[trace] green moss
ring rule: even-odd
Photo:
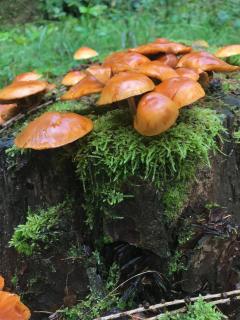
[[[240,66],[240,54],[236,55],[233,56],[228,58],[227,61],[228,62],[233,65],[237,65]]]
[[[136,178],[151,184],[163,193],[162,201],[165,207],[165,214],[168,220],[172,220],[176,218],[187,197],[187,192],[193,182],[196,171],[201,165],[209,165],[209,152],[216,150],[216,143],[215,139],[223,129],[220,118],[214,110],[195,107],[196,108],[182,110],[178,124],[164,134],[154,137],[143,137],[132,129],[132,119],[127,110],[114,110],[96,119],[94,131],[79,144],[79,149],[74,160],[77,166],[77,174],[83,184],[85,192],[85,207],[88,218],[88,222],[92,227],[96,211],[102,213],[106,217],[112,206],[116,205],[130,195],[123,192],[125,184],[134,186]]]
[[[236,142],[236,143],[240,143],[240,130],[236,131],[235,131],[233,136]]]

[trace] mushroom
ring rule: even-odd
[[[93,128],[93,123],[91,119],[75,113],[46,112],[27,125],[20,134],[17,135],[15,142],[16,146],[20,148],[29,148],[37,150],[47,149],[60,147],[70,143],[84,136],[90,132]]]
[[[162,81],[169,78],[176,77],[178,76],[177,72],[172,68],[166,65],[163,65],[161,62],[157,61],[152,61],[145,63],[138,66],[134,69],[137,72],[142,73],[152,78],[154,78]]]
[[[182,44],[173,42],[161,43],[157,42],[153,42],[148,44],[142,45],[138,47],[130,49],[129,50],[133,52],[137,52],[144,55],[151,55],[161,53],[168,53],[179,54],[183,54],[187,53],[191,51],[191,47],[188,47]]]
[[[160,84],[156,86],[154,91],[164,95],[172,99],[179,108],[189,105],[196,101],[205,96],[205,93],[203,89],[199,83],[189,78],[181,77],[179,77],[175,78],[167,79]]]
[[[62,96],[61,95],[61,100],[75,100],[80,98],[83,96],[89,95],[95,93],[101,92],[103,88],[103,84],[99,82],[96,78],[90,75],[89,75],[85,77],[72,87]]]
[[[72,86],[76,84],[85,77],[86,77],[86,73],[82,71],[77,70],[73,70],[73,71],[68,72],[64,77],[61,82],[64,86]]]
[[[92,49],[88,47],[80,47],[74,54],[74,59],[77,60],[87,60],[94,57],[98,56],[98,52],[93,49]]]
[[[86,69],[86,72],[91,75],[95,78],[100,82],[103,84],[107,84],[106,83],[111,77],[111,69],[110,67],[106,67],[101,65],[93,65]]]
[[[106,58],[103,63],[103,67],[110,67],[113,73],[118,73],[124,71],[129,71],[144,63],[149,62],[151,61],[146,57],[145,56],[135,52],[127,52],[123,51],[125,52],[116,52],[107,57]]]
[[[178,58],[175,54],[169,53],[163,55],[158,58],[157,57],[157,61],[160,61],[162,64],[167,65],[173,68],[175,68],[178,62]]]
[[[18,108],[17,104],[0,104],[0,125],[1,125],[5,122],[11,118],[18,112]]]
[[[4,278],[0,275],[0,291],[3,290],[5,283],[5,282]]]
[[[20,81],[28,81],[39,80],[42,76],[43,75],[36,73],[38,72],[33,71],[32,72],[28,72],[17,75],[14,79],[13,82]]]
[[[177,74],[181,77],[186,77],[196,81],[199,79],[199,74],[197,69],[193,69],[187,68],[181,67],[183,68],[178,68],[175,70]]]
[[[215,54],[216,57],[222,58],[226,58],[231,56],[238,55],[240,54],[240,45],[236,45],[238,44],[234,45],[225,46],[219,49]]]
[[[129,106],[134,113],[136,108],[133,97],[144,93],[153,90],[155,86],[151,79],[149,79],[146,75],[134,72],[122,72],[117,74],[111,78],[103,89],[100,97],[96,104],[103,105],[110,104],[114,102],[123,100],[128,99]]]
[[[168,97],[163,95],[156,92],[150,92],[143,96],[140,101],[137,108],[136,114],[134,118],[134,127],[136,131],[145,136],[153,136],[158,135],[163,132],[167,130],[172,126],[173,126],[177,119],[179,114],[178,108],[174,102]]]
[[[198,71],[202,70],[203,71],[227,72],[236,71],[234,70],[239,70],[239,66],[234,66],[227,63],[211,54],[207,52],[202,51],[200,52],[194,52],[184,55],[179,61],[177,65],[177,67],[181,67],[194,68],[198,69]]]
[[[44,93],[49,90],[49,84],[45,81],[36,80],[32,81],[20,81],[14,82],[6,87],[0,90],[0,102],[9,103],[13,103],[17,102],[21,107],[27,106],[31,106],[33,104],[37,103]]]

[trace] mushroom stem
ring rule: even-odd
[[[136,113],[137,108],[134,97],[130,97],[127,99],[128,103],[129,109],[132,115],[135,115]]]

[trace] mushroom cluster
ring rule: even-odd
[[[30,319],[31,314],[29,309],[20,301],[20,297],[18,295],[9,293],[10,292],[2,291],[4,286],[4,279],[1,275],[0,278],[0,320],[26,320]]]
[[[239,67],[231,65],[217,57],[225,57],[235,53],[239,53],[239,46],[225,47],[214,55],[205,51],[197,51],[191,47],[162,38],[158,38],[153,42],[123,51],[110,54],[102,63],[88,65],[85,70],[72,70],[65,75],[61,82],[68,90],[60,97],[62,101],[79,99],[84,96],[98,93],[100,96],[97,102],[98,107],[117,103],[124,100],[128,104],[133,117],[133,127],[140,134],[146,136],[153,136],[158,135],[167,130],[176,123],[181,108],[188,106],[205,96],[204,88],[209,80],[209,73],[216,72],[231,72],[239,69]],[[47,112],[32,122],[15,138],[15,144],[21,148],[43,149],[54,148],[70,143],[89,133],[93,128],[93,122],[86,117],[71,113]],[[19,75],[11,85],[0,91],[0,103],[4,96],[8,103],[14,103],[16,96],[24,93],[28,83],[28,89],[33,95],[42,84],[42,90],[46,90],[47,83],[39,80],[34,73],[26,73],[19,78]],[[99,55],[96,51],[87,47],[81,47],[74,53],[74,60],[89,60]],[[0,120],[7,119],[8,114],[3,112],[0,105]],[[12,104],[8,105],[9,112],[14,112],[16,105]],[[11,89],[15,89],[14,94]]]

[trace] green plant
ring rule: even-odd
[[[235,139],[237,143],[240,143],[240,130],[236,131],[235,130],[233,137],[234,135],[234,139]]]
[[[182,252],[178,251],[177,250],[171,258],[169,262],[168,269],[168,276],[170,276],[170,277],[176,273],[180,272],[186,269],[185,266],[182,261]]]
[[[180,313],[176,315],[170,315],[170,314],[160,318],[163,320],[221,320],[225,318],[225,316],[214,306],[210,303],[208,303],[204,301],[200,298],[198,301],[193,304],[189,305],[186,313]]]

